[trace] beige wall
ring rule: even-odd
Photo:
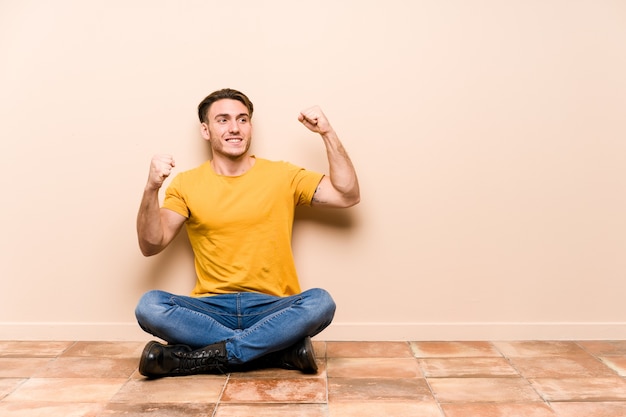
[[[0,153],[1,227],[0,339],[148,339],[135,325],[133,310],[139,295],[151,288],[187,293],[194,281],[186,236],[155,258],[140,256],[133,224],[152,153],[173,153],[179,171],[199,165],[208,155],[198,131],[195,107],[212,90],[229,86],[246,92],[256,105],[254,153],[272,159],[285,159],[316,170],[327,169],[322,142],[296,122],[299,109],[319,103],[341,136],[359,171],[363,203],[347,211],[300,211],[293,241],[303,287],[321,286],[332,292],[339,306],[334,324],[319,337],[325,339],[405,339],[626,338],[626,116],[626,2],[620,0],[542,1],[391,0],[249,1],[52,1],[0,0]]]

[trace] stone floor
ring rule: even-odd
[[[296,371],[268,370],[222,375],[207,375],[147,380],[137,373],[138,358],[145,343],[64,341],[52,342],[0,341],[0,416],[56,417],[108,416],[265,417],[347,417],[392,416],[413,417],[546,417],[551,416],[584,417],[626,417],[626,341],[598,341],[368,342],[346,342],[314,341],[320,369],[318,375],[303,375]]]

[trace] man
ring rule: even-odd
[[[338,137],[320,108],[315,106],[301,112],[297,119],[311,131],[320,134],[326,149],[329,165],[329,176],[313,172],[288,163],[265,160],[248,154],[252,138],[252,121],[253,105],[243,93],[229,88],[210,93],[198,106],[201,134],[211,147],[213,158],[196,168],[176,175],[166,191],[163,206],[159,207],[158,192],[176,164],[170,155],[153,156],[137,219],[137,230],[140,249],[145,256],[155,255],[166,248],[185,224],[194,255],[197,280],[191,296],[181,296],[159,291],[148,291],[141,299],[136,309],[137,322],[147,332],[167,341],[167,345],[154,341],[148,343],[141,356],[139,370],[142,375],[152,378],[218,372],[256,367],[280,367],[315,374],[317,367],[310,338],[328,326],[334,317],[335,303],[324,289],[300,290],[291,249],[291,236],[295,206],[351,207],[360,201],[358,180],[353,166]]]

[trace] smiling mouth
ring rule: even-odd
[[[242,142],[242,139],[240,138],[228,138],[227,137],[226,142],[233,143],[237,143]]]

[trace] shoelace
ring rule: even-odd
[[[180,364],[179,369],[183,371],[194,372],[211,370],[215,369],[222,373],[226,373],[222,366],[225,362],[224,358],[220,356],[220,350],[201,350],[203,351],[185,352],[176,352],[173,354],[180,359]]]

